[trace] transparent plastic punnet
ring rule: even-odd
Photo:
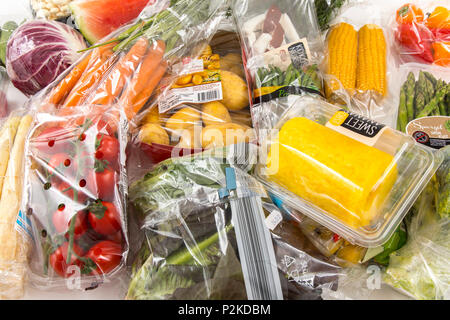
[[[301,99],[287,111],[262,145],[261,158],[256,169],[256,174],[269,190],[280,198],[288,205],[300,211],[351,242],[366,247],[376,247],[388,240],[442,161],[442,155],[419,145],[410,137],[400,132],[317,99],[305,97]]]

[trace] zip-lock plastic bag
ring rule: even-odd
[[[283,115],[272,134],[262,144],[262,156],[255,172],[267,188],[289,206],[308,216],[353,243],[366,247],[374,247],[382,245],[388,240],[443,160],[442,154],[417,144],[412,138],[398,131],[317,99],[303,97]]]
[[[244,161],[238,147],[238,152],[232,153],[226,151],[220,156],[217,149],[202,154],[170,159],[160,163],[151,171],[130,186],[130,199],[145,236],[142,247],[133,264],[133,273],[126,299],[172,299],[176,300],[189,299],[259,299],[270,300],[283,298],[279,276],[270,234],[264,223],[264,215],[261,197],[265,197],[265,191],[258,182],[245,173],[251,166],[251,161]],[[239,144],[243,146],[252,147],[247,144]]]
[[[318,96],[323,95],[323,84],[319,67],[323,59],[323,43],[321,38],[315,11],[314,2],[310,0],[280,1],[266,0],[268,1],[245,0],[247,1],[234,1],[233,10],[242,41],[244,56],[244,61],[247,71],[247,79],[252,91],[250,95],[253,99],[251,106],[252,117],[254,126],[258,134],[258,138],[262,139],[263,129],[272,129],[283,112],[294,103],[300,95],[309,94]]]
[[[437,149],[444,147],[450,143],[450,75],[447,68],[435,66],[413,63],[408,63],[400,66],[390,89],[392,91],[393,105],[398,105],[397,129],[410,135],[418,142],[427,146]]]
[[[252,122],[249,108],[248,89],[245,79],[239,41],[236,32],[218,31],[212,38],[209,44],[199,43],[198,47],[202,48],[201,53],[197,47],[179,63],[173,66],[168,74],[163,79],[158,89],[160,93],[152,104],[134,120],[140,124],[134,132],[135,140],[147,153],[152,161],[158,162],[173,156],[185,155],[201,151],[208,148],[221,147],[231,144],[253,140],[253,133],[250,129]]]
[[[45,288],[68,286],[69,290],[96,287],[110,277],[118,273],[125,262],[128,250],[126,205],[127,185],[125,169],[125,148],[127,143],[126,124],[118,118],[114,108],[95,106],[73,107],[69,115],[65,114],[65,109],[56,110],[52,108],[36,113],[25,149],[26,160],[24,196],[22,209],[18,219],[18,226],[29,238],[33,245],[29,267],[31,280],[34,286]]]
[[[0,240],[2,244],[0,251],[0,299],[18,299],[23,296],[27,275],[27,261],[29,250],[29,246],[24,236],[16,228],[16,222],[17,216],[21,207],[24,173],[24,155],[25,143],[32,121],[32,117],[24,112],[24,110],[17,110],[8,117],[2,120],[0,132]]]
[[[413,62],[427,64],[433,64],[448,67],[450,66],[450,1],[446,0],[434,1],[420,1],[406,2],[397,9],[395,13],[391,13],[392,17],[391,28],[395,36],[395,52],[400,63],[404,63]]]

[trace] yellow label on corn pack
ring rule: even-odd
[[[337,111],[329,121],[331,124],[335,126],[339,126],[343,124],[346,119],[348,118],[349,114],[343,111]]]

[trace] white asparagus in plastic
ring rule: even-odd
[[[25,141],[32,121],[32,117],[27,115],[22,118],[20,122],[11,152],[2,192],[0,204],[0,298],[17,299],[23,295],[28,248],[27,240],[15,229],[16,218],[20,208],[22,192],[22,188],[24,149]]]

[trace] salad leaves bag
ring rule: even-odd
[[[265,193],[258,183],[246,173],[252,167],[245,164],[240,166],[243,170],[230,165],[230,154],[226,151],[224,157],[208,152],[198,155],[170,159],[162,162],[140,180],[130,186],[130,199],[146,238],[132,268],[133,273],[127,296],[129,300],[160,299],[182,300],[186,299],[282,299],[281,286],[269,231],[265,226],[261,198]]]
[[[427,190],[422,195],[416,206],[417,211],[410,221],[408,231],[408,241],[404,247],[390,255],[390,264],[386,271],[385,282],[418,299],[426,300],[433,299],[450,299],[450,147],[446,147],[443,151],[447,158],[438,171],[434,183],[430,183]]]

